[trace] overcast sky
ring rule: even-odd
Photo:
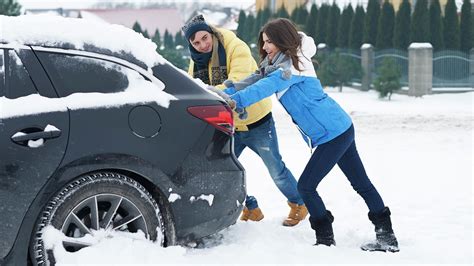
[[[28,8],[55,8],[59,7],[68,8],[83,8],[90,7],[97,3],[102,2],[111,2],[122,3],[126,2],[143,3],[181,3],[198,2],[205,3],[205,2],[217,4],[220,3],[226,6],[243,7],[247,7],[255,3],[255,0],[136,0],[132,1],[120,0],[54,0],[56,1],[50,0],[43,1],[33,0],[16,0],[21,3],[23,7]],[[347,5],[350,1],[354,5],[358,3],[365,3],[369,0],[336,0],[334,1],[342,6]],[[312,2],[321,3],[325,2],[331,4],[333,0],[309,0]]]
[[[244,8],[249,6],[255,2],[255,0],[136,0],[132,1],[118,0],[47,0],[43,1],[33,0],[17,0],[23,7],[28,9],[35,8],[56,8],[60,7],[65,8],[85,8],[93,6],[95,4],[102,2],[111,2],[122,3],[126,2],[143,3],[180,3],[199,2],[204,3],[206,2],[215,4],[220,3],[226,6],[231,6],[239,8]],[[351,2],[354,6],[358,3],[365,3],[369,0],[336,0],[334,1],[340,5],[340,6],[344,6]],[[319,4],[325,2],[331,4],[334,0],[310,0],[311,2],[315,2]],[[456,0],[459,10],[463,0]],[[474,0],[471,0],[472,3]]]
[[[197,2],[220,3],[224,3],[225,5],[229,5],[239,7],[244,6],[248,6],[255,2],[255,0],[173,0],[136,0],[132,1],[120,0],[48,0],[44,1],[32,0],[16,0],[25,8],[56,8],[60,7],[67,8],[85,8],[93,6],[94,4],[106,2],[112,3],[116,2],[117,3],[131,2],[136,3],[182,3]]]

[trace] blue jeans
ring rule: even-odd
[[[316,189],[321,180],[328,174],[333,167],[337,164],[350,182],[353,188],[364,200],[371,212],[376,213],[380,213],[384,207],[384,203],[381,197],[371,182],[368,177],[356,148],[354,133],[354,128],[352,125],[347,131],[329,142],[319,145],[316,149],[305,168],[298,182],[298,189],[311,216],[316,220],[321,219],[326,216],[326,208]]]
[[[297,182],[293,175],[286,167],[279,152],[278,142],[273,117],[259,126],[248,131],[237,131],[234,136],[234,153],[238,158],[246,147],[248,147],[258,155],[262,159],[268,170],[275,184],[290,203],[304,204],[303,200],[299,194],[297,188]],[[258,207],[256,199],[251,196],[247,196],[246,201],[246,205],[249,210]]]

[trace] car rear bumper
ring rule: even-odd
[[[193,177],[185,186],[181,187],[180,191],[174,191],[176,195],[175,198],[179,195],[179,199],[168,202],[172,212],[180,215],[173,215],[177,243],[183,243],[196,240],[215,233],[235,223],[242,209],[246,194],[245,185],[245,175],[243,170],[238,171],[214,172],[202,173]]]
[[[191,242],[216,233],[236,223],[236,221],[242,211],[243,205],[241,205],[230,210],[228,214],[208,221],[197,224],[191,227],[185,228],[180,231],[181,236],[177,240],[177,244],[183,244]]]

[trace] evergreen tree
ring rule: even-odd
[[[360,49],[363,43],[364,28],[365,14],[364,8],[360,5],[358,5],[355,10],[355,13],[351,23],[350,29],[349,44],[350,48],[355,49]]]
[[[318,9],[315,3],[311,7],[311,9],[306,22],[305,29],[306,33],[314,39],[316,40],[318,37],[316,34],[317,19],[318,13]]]
[[[446,49],[458,50],[460,46],[459,25],[455,0],[448,0],[445,9],[445,14],[443,23],[444,39],[444,44]]]
[[[336,48],[337,46],[337,40],[338,26],[340,15],[340,10],[338,6],[334,1],[330,9],[328,21],[327,26],[327,45],[331,48]]]
[[[268,7],[266,8],[262,11],[262,21],[260,26],[257,30],[256,34],[258,34],[263,26],[264,25],[270,20],[271,16],[271,11]]]
[[[319,10],[317,20],[316,40],[317,44],[322,43],[326,43],[327,39],[327,26],[329,15],[330,10],[330,6],[326,4],[322,4]]]
[[[255,18],[255,22],[251,30],[252,30],[252,35],[255,36],[257,35],[261,27],[263,22],[262,20],[263,10],[259,10],[261,11],[258,11]],[[258,37],[255,38],[258,39]]]
[[[133,24],[132,29],[138,33],[142,33],[142,29],[139,23],[137,22],[139,21],[137,21]]]
[[[411,23],[410,32],[410,38],[411,42],[430,42],[430,32],[429,23],[430,21],[429,16],[428,5],[427,0],[417,0],[415,5]]]
[[[243,37],[244,38],[243,40],[248,44],[253,42],[254,44],[257,36],[254,34],[254,30],[255,30],[254,26],[256,22],[255,17],[251,14],[250,13],[248,17],[247,15],[246,23],[246,27],[245,34]]]
[[[160,48],[162,43],[161,42],[161,37],[158,27],[155,31],[154,35],[152,39],[153,42],[157,45],[158,49]]]
[[[407,50],[410,43],[410,35],[411,13],[411,4],[409,0],[404,0],[400,5],[399,9],[396,16],[394,34],[393,46],[398,49]]]
[[[474,33],[474,31],[471,26],[472,26],[471,20],[473,19],[472,16],[472,9],[471,5],[470,0],[464,0],[461,9],[460,35],[460,50],[465,52],[469,52],[472,47],[473,47],[471,42],[472,40],[472,36]]]
[[[290,18],[295,24],[298,19],[300,11],[300,7],[299,6],[295,8],[294,9],[291,13]]]
[[[338,33],[337,42],[337,46],[341,48],[349,48],[349,42],[351,23],[354,15],[354,11],[351,4],[349,4],[343,11],[340,19]]]
[[[430,41],[432,45],[434,50],[440,50],[444,48],[443,30],[443,26],[441,14],[441,9],[440,5],[439,0],[432,0],[429,11],[430,13],[430,33],[431,31],[430,37]]]
[[[258,37],[257,37],[262,27],[269,21],[271,14],[271,12],[269,8],[265,8],[265,9],[259,11],[257,14],[255,25],[252,33],[255,39],[258,39]]]
[[[150,36],[147,30],[146,29],[143,33],[143,36],[146,38],[150,39]]]
[[[185,71],[187,71],[188,65],[189,62],[184,58],[183,57],[182,52],[175,49],[166,49],[158,51],[160,54],[171,63],[177,67]]]
[[[174,46],[173,36],[169,33],[167,29],[166,28],[164,35],[163,43],[166,50],[167,49],[172,49],[176,48]]]
[[[299,26],[301,30],[305,31],[305,28],[306,22],[308,18],[309,14],[305,5],[301,5],[299,8],[299,11],[298,16],[295,22]]]
[[[0,15],[15,16],[16,16],[20,15],[21,11],[21,5],[15,0],[0,0]]]
[[[378,49],[387,49],[393,47],[393,38],[395,19],[395,12],[392,4],[387,0],[385,0],[382,6],[382,10],[379,18],[377,34],[376,45]]]
[[[245,32],[246,26],[246,18],[247,18],[245,13],[242,9],[239,14],[238,21],[238,25],[236,34],[240,39],[244,39]]]
[[[339,86],[339,91],[342,92],[342,86],[348,84],[352,79],[356,78],[360,78],[362,75],[362,69],[360,65],[354,58],[347,56],[341,56],[339,52],[329,54],[327,58],[322,61],[321,66],[318,70],[318,78],[320,79],[323,86]]]
[[[391,96],[393,92],[400,89],[401,87],[400,81],[401,75],[400,71],[393,58],[385,58],[382,63],[381,67],[378,70],[378,76],[373,83],[374,87],[379,93],[379,98],[384,98],[388,96],[388,99],[391,100]]]
[[[365,20],[364,35],[363,42],[365,43],[369,43],[375,46],[376,42],[377,33],[378,25],[378,21],[380,13],[380,5],[378,0],[369,0],[367,7],[367,12],[365,16]]]
[[[277,13],[277,17],[280,18],[285,18],[289,19],[290,17],[290,16],[283,3],[282,6],[278,9]]]
[[[474,47],[474,33],[472,33],[471,36],[471,47]],[[472,17],[471,20],[471,29],[474,29],[474,20]]]
[[[181,46],[186,47],[187,41],[186,41],[184,36],[182,35],[181,31],[178,31],[175,35],[174,41],[174,45],[176,46],[181,45]]]

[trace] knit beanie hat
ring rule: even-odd
[[[187,41],[189,41],[190,37],[197,32],[200,31],[204,30],[205,31],[212,32],[212,31],[210,27],[205,21],[204,17],[201,15],[197,15],[194,17],[187,23],[182,27],[182,30],[184,34]]]

